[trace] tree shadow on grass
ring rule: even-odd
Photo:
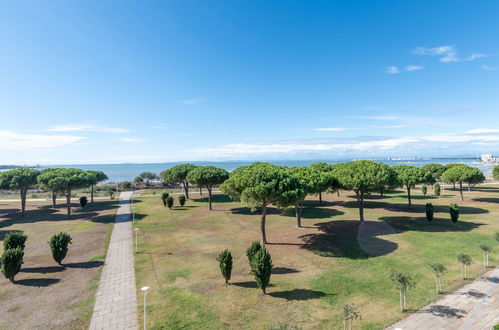
[[[414,231],[431,232],[457,232],[462,231],[464,232],[473,230],[483,225],[482,223],[479,223],[467,221],[459,221],[455,223],[448,219],[434,218],[432,222],[428,222],[425,217],[392,216],[388,217],[380,217],[379,220],[383,220],[393,227],[398,232]]]
[[[489,203],[499,203],[499,198],[489,197],[490,198],[485,197],[481,197],[479,198],[473,198],[473,201]]]
[[[14,284],[19,285],[35,287],[47,287],[56,283],[60,282],[60,279],[43,278],[39,278],[37,279],[32,279],[16,280],[15,279]]]
[[[39,267],[23,268],[22,267],[21,272],[28,273],[39,273],[44,274],[51,273],[55,273],[59,272],[64,271],[64,267],[60,266],[49,266],[45,267]]]
[[[301,248],[309,250],[316,254],[326,257],[343,257],[353,259],[365,259],[369,256],[360,247],[357,241],[357,235],[360,222],[356,220],[337,220],[335,221],[325,222],[316,224],[319,229],[319,233],[307,234],[299,236],[304,242]]]
[[[231,213],[241,215],[261,215],[261,208],[258,208],[254,211],[250,210],[252,209],[248,207],[239,207],[235,208],[231,208],[230,211]],[[282,214],[283,210],[273,207],[267,207],[267,211],[266,214],[269,215],[278,215]]]
[[[425,205],[421,204],[414,204],[411,206],[405,203],[401,203],[383,202],[370,200],[364,202],[364,207],[367,209],[383,209],[395,212],[419,213],[424,214],[425,212]],[[489,213],[489,211],[485,209],[481,208],[465,206],[459,206],[460,214],[482,214]],[[434,205],[434,213],[440,212],[447,213],[449,212],[449,206],[441,205]],[[344,203],[344,206],[348,208],[358,208],[358,205],[356,201],[349,201]]]
[[[281,275],[286,274],[297,273],[301,271],[292,268],[284,267],[274,267],[272,270],[272,274]]]
[[[326,296],[326,293],[319,291],[304,289],[293,289],[293,290],[274,292],[269,293],[269,295],[275,298],[280,298],[284,299],[288,301],[302,301],[321,298]]]
[[[67,263],[63,264],[64,267],[71,268],[76,268],[85,269],[96,268],[101,266],[105,263],[104,262],[99,260],[95,260],[93,261],[81,262],[71,263]]]
[[[243,282],[235,282],[229,283],[232,285],[245,288],[258,288],[257,283],[253,281],[247,281]],[[270,284],[266,287],[271,287],[275,286],[272,284]]]
[[[233,201],[229,196],[222,194],[213,194],[212,197],[212,203],[228,203]],[[208,196],[200,198],[192,198],[193,201],[197,202],[208,203]]]

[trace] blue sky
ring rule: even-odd
[[[148,162],[195,160],[343,159],[364,157],[425,156],[471,156],[484,152],[499,153],[499,20],[499,1],[207,1],[0,1],[0,163],[33,164]]]

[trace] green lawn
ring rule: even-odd
[[[356,204],[350,192],[342,192],[340,197],[327,194],[325,205],[318,205],[315,197],[310,197],[303,212],[303,229],[296,229],[292,210],[271,210],[267,223],[268,247],[275,266],[267,296],[262,296],[249,272],[245,249],[253,241],[259,239],[259,216],[239,203],[233,202],[223,195],[216,196],[215,210],[209,212],[204,199],[189,200],[186,207],[172,210],[163,207],[159,196],[136,198],[135,206],[137,225],[140,229],[140,252],[136,259],[137,286],[150,285],[148,317],[149,327],[154,329],[243,328],[266,328],[289,325],[304,329],[333,328],[342,326],[340,315],[343,304],[354,302],[362,313],[362,320],[354,322],[354,328],[379,329],[405,316],[398,311],[398,294],[388,276],[393,271],[405,271],[413,275],[418,286],[408,294],[408,308],[413,311],[437,298],[434,292],[434,278],[428,266],[429,262],[443,262],[449,270],[442,280],[444,292],[462,285],[456,255],[460,253],[470,254],[476,262],[469,268],[468,277],[473,278],[483,272],[479,244],[487,243],[496,248],[494,233],[499,230],[499,223],[495,216],[499,210],[499,188],[482,186],[468,193],[464,202],[458,200],[456,191],[444,191],[442,197],[436,198],[415,193],[412,207],[408,208],[403,190],[383,198],[374,195],[366,201],[366,220],[382,219],[396,229],[397,234],[375,237],[384,248],[383,256],[370,257],[360,249],[356,239],[359,224]],[[224,286],[216,260],[218,253],[227,248],[231,250],[234,258],[234,268],[230,286]],[[450,222],[447,207],[452,202],[458,202],[461,208],[461,218],[457,224]],[[435,220],[429,224],[424,217],[424,204],[429,201],[435,205]],[[489,261],[493,265],[499,260],[492,254]]]

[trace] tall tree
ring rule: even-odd
[[[257,162],[247,166],[240,167],[232,172],[229,177],[221,186],[222,191],[226,194],[235,199],[239,199],[244,203],[253,208],[256,207],[261,207],[261,220],[260,225],[262,246],[267,243],[265,227],[267,207],[273,205],[280,207],[285,207],[295,205],[303,196],[305,189],[302,182],[297,178],[291,175],[289,170],[285,168],[267,163]]]
[[[59,168],[49,171],[45,171],[38,176],[38,181],[41,187],[44,189],[61,193],[66,196],[67,212],[69,219],[71,216],[71,194],[74,189],[88,187],[91,185],[91,179],[90,175],[81,169],[69,168]]]
[[[37,178],[40,173],[40,171],[28,168],[17,168],[0,173],[0,186],[9,189],[15,189],[19,190],[20,194],[21,202],[21,211],[23,217],[25,213],[27,192],[30,188],[37,184]]]
[[[297,227],[301,229],[301,218],[303,206],[303,203],[307,195],[311,193],[314,189],[311,176],[312,169],[309,167],[294,167],[290,169],[291,174],[297,178],[302,181],[303,188],[303,193],[302,198],[296,201],[295,208],[295,212]]]
[[[189,172],[186,178],[188,182],[196,184],[200,186],[200,187],[204,186],[208,191],[209,210],[212,210],[212,191],[214,185],[219,185],[226,181],[229,177],[229,173],[224,169],[213,166],[198,166]]]
[[[427,173],[427,176],[425,176],[429,179],[424,183],[428,185],[432,185],[436,183],[437,181],[441,180],[441,176],[443,173],[447,168],[443,165],[436,163],[431,163],[424,165],[422,168],[423,172]]]
[[[421,168],[413,166],[405,165],[401,165],[393,167],[397,173],[400,184],[406,187],[409,207],[411,204],[411,189],[415,187],[417,184],[422,183],[426,181],[429,174],[424,172]]]
[[[176,165],[160,173],[160,176],[166,184],[182,184],[186,197],[189,198],[189,183],[187,179],[188,173],[196,168],[196,166],[192,164],[187,163],[183,164]]]
[[[464,164],[459,164],[448,169],[444,172],[442,176],[442,180],[447,183],[458,183],[461,197],[461,200],[464,200],[463,189],[463,182],[470,184],[468,185],[479,183],[484,181],[485,179],[482,172],[478,169]]]
[[[336,187],[338,182],[334,176],[332,170],[331,165],[324,162],[318,162],[320,163],[315,163],[310,166],[309,179],[308,185],[309,189],[308,193],[318,195],[320,204],[322,204],[322,193],[327,191],[329,189]]]
[[[354,191],[356,195],[358,204],[360,220],[362,223],[364,220],[364,196],[374,191],[378,191],[381,186],[388,184],[390,177],[390,169],[388,165],[381,163],[368,160],[360,160],[343,164],[335,169],[335,174],[337,175],[339,182],[344,189]]]
[[[57,192],[58,185],[54,183],[56,182],[54,181],[50,181],[50,182],[46,179],[52,177],[44,173],[61,170],[59,169],[61,168],[49,168],[42,170],[40,174],[41,175],[43,174],[42,178],[37,178],[39,188],[51,194],[52,203],[52,207],[56,209],[57,195],[62,192],[58,191]]]
[[[94,188],[98,183],[109,179],[108,178],[107,176],[104,172],[100,171],[89,170],[85,172],[88,174],[88,178],[91,189],[91,203],[95,202],[94,201]]]
[[[148,182],[159,179],[158,175],[152,172],[143,172],[138,175],[138,178],[141,178],[143,181]]]

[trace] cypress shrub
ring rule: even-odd
[[[167,207],[167,198],[169,197],[169,193],[167,192],[163,192],[161,196],[161,198],[165,207]]]
[[[50,246],[52,253],[53,258],[60,266],[62,261],[66,257],[68,250],[68,245],[72,243],[72,239],[70,235],[65,232],[61,232],[53,235],[48,242]]]
[[[228,284],[231,277],[232,265],[233,265],[231,253],[230,251],[226,249],[220,253],[217,259],[219,263],[219,265],[221,273],[225,280],[225,283]]]
[[[426,195],[427,193],[427,186],[425,185],[424,184],[421,188],[423,195]]]
[[[170,196],[166,198],[167,207],[170,209],[172,209],[173,205],[174,205],[174,201],[173,197]]]
[[[21,269],[21,265],[23,264],[24,251],[18,247],[14,249],[9,249],[4,251],[2,256],[0,259],[0,267],[2,272],[4,276],[12,282],[14,282],[15,275],[17,275]]]
[[[436,183],[434,186],[434,193],[438,198],[441,194],[441,187],[439,183]]]
[[[250,264],[251,266],[251,262],[254,256],[258,251],[262,249],[260,242],[256,241],[255,241],[247,248],[246,253],[247,257]]]
[[[21,232],[10,231],[5,237],[3,242],[4,250],[5,251],[10,249],[14,249],[19,248],[24,251],[25,246],[25,242],[27,241],[28,236]]]
[[[434,208],[432,204],[433,203],[426,203],[425,207],[426,215],[427,220],[430,222],[433,220],[434,216]]]
[[[83,196],[79,198],[80,205],[82,208],[86,206],[88,202],[87,197],[85,196]]]
[[[184,206],[186,201],[186,197],[183,195],[179,195],[178,200],[181,207],[183,207]]]
[[[271,257],[269,253],[266,249],[262,248],[253,256],[251,263],[251,272],[254,276],[258,287],[262,290],[265,295],[266,289],[269,283],[273,265],[272,262]]]
[[[455,224],[458,221],[459,217],[459,209],[457,204],[456,203],[452,203],[449,208],[449,211],[451,219]]]

